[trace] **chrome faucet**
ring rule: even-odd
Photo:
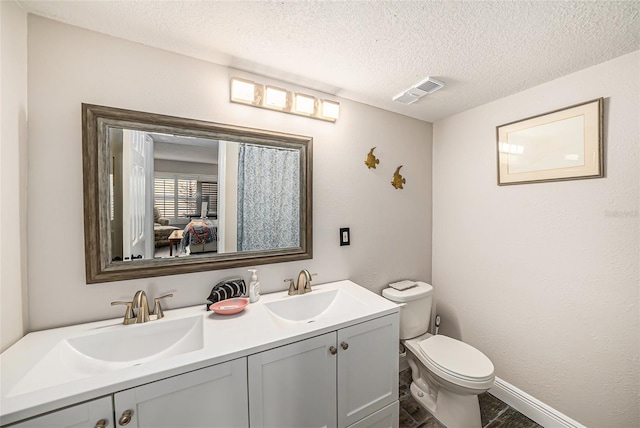
[[[123,321],[125,325],[137,323],[144,323],[149,321],[163,318],[164,316],[160,302],[161,299],[169,297],[173,297],[173,294],[164,295],[154,299],[154,307],[152,311],[149,311],[148,300],[146,294],[143,290],[138,290],[135,294],[131,302],[117,301],[111,302],[111,306],[118,305],[126,305],[126,310]]]
[[[290,285],[289,286],[288,295],[304,294],[312,291],[311,286],[312,276],[316,275],[318,274],[310,274],[308,270],[304,269],[300,271],[297,280],[295,284],[293,279],[289,279],[285,280],[285,282],[289,281]]]

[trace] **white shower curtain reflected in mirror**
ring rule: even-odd
[[[240,144],[238,172],[238,235],[237,239],[238,251],[248,251],[300,247],[300,155],[299,150],[283,149],[245,144]]]

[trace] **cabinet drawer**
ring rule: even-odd
[[[366,417],[350,426],[349,428],[399,428],[399,401],[396,401],[384,408]]]
[[[101,426],[97,423],[103,419],[106,423],[103,428],[114,428],[112,399],[111,395],[59,410],[9,426],[12,428],[68,428],[91,428]]]

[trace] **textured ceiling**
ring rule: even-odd
[[[290,82],[427,121],[434,121],[633,51],[640,49],[640,1],[552,1],[330,1],[40,1],[18,0],[27,11],[64,22],[133,41]],[[392,97],[429,75],[447,83],[445,88],[408,106],[393,102]]]

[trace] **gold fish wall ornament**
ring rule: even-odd
[[[369,152],[364,163],[369,169],[374,168],[372,169],[376,169],[376,165],[380,163],[380,160],[376,158],[373,152],[376,148],[377,147],[373,147]]]
[[[392,186],[397,189],[403,189],[403,183],[404,185],[406,183],[406,179],[402,177],[399,172],[403,165],[402,165],[398,167],[397,168],[393,176],[393,178],[391,182]]]

